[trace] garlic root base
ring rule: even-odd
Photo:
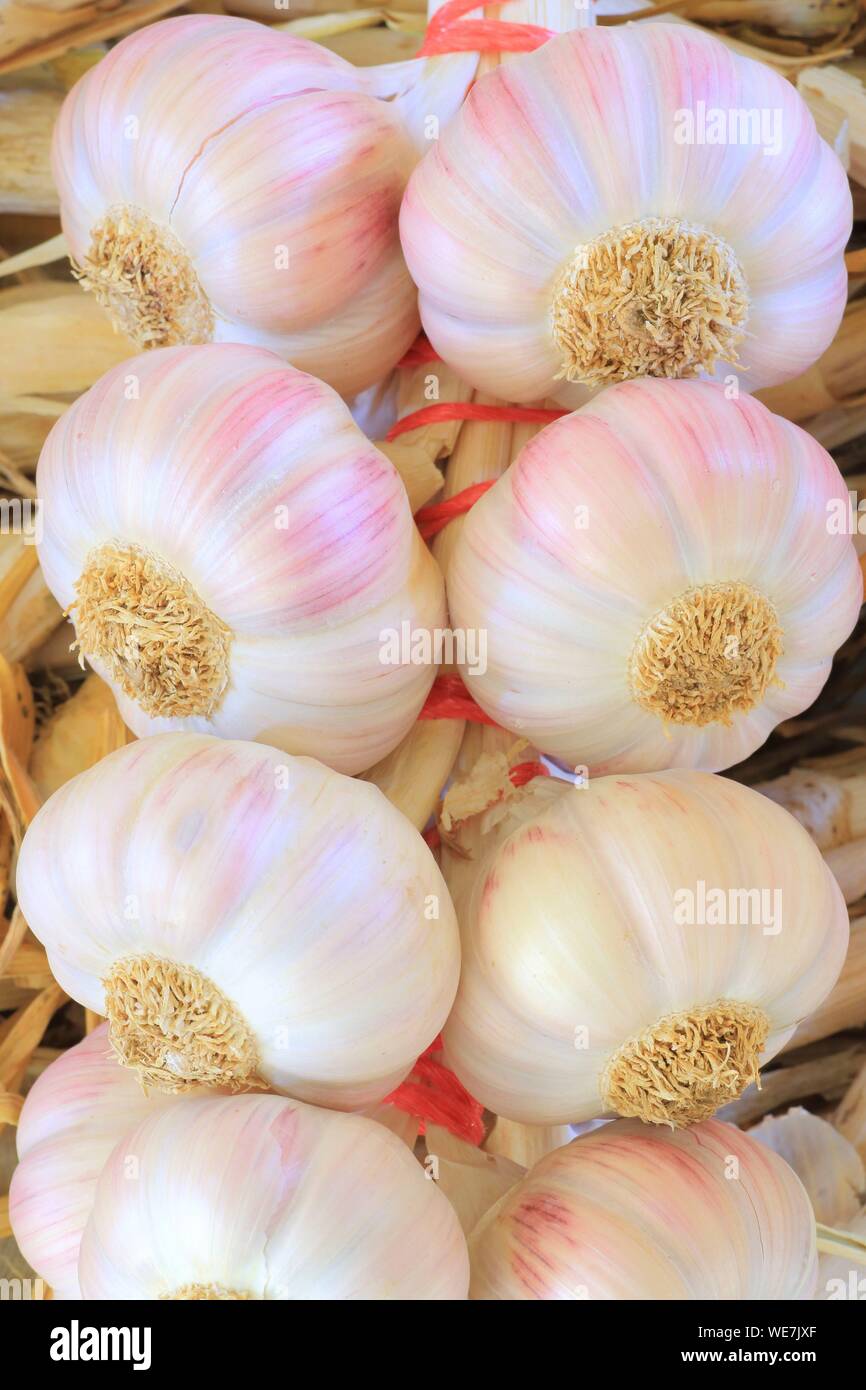
[[[552,333],[563,360],[557,378],[596,387],[641,376],[688,377],[711,371],[718,359],[735,364],[750,306],[746,280],[733,249],[709,230],[667,218],[649,218],[612,230],[579,247],[559,274],[552,305]]]
[[[164,560],[138,547],[107,544],[91,552],[76,586],[75,619],[77,645],[83,654],[100,662],[123,691],[151,717],[212,717],[228,684],[230,630],[204,603],[186,579]]]
[[[737,581],[699,586],[680,596],[650,620],[637,642],[630,658],[629,680],[634,697],[644,709],[674,723],[701,727],[718,722],[729,727],[735,713],[747,713],[762,702],[768,687],[775,682],[774,673],[783,649],[783,635],[774,606],[751,586]]]
[[[149,955],[124,958],[114,962],[104,984],[110,1043],[122,1064],[135,1070],[144,1086],[175,1094],[201,1085],[236,1089],[267,1084],[259,1079],[259,1056],[253,1035],[235,1005],[208,979],[192,967]]]
[[[684,1127],[712,1116],[721,1106],[739,1097],[750,1083],[759,1083],[758,1059],[769,1034],[769,1019],[759,1007],[722,999],[709,1006],[667,1016],[617,1050],[608,1063],[600,1081],[605,1108],[627,1118],[635,1117],[647,1123]]]
[[[141,348],[211,342],[214,332],[213,310],[184,248],[169,228],[158,226],[139,208],[123,206],[111,209],[92,230],[90,246],[81,263],[73,265],[73,271],[85,290],[92,292],[117,327]]]

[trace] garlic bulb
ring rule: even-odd
[[[579,787],[566,784],[545,809],[518,827],[481,864],[462,920],[463,966],[457,999],[444,1033],[445,1060],[472,1095],[495,1113],[530,1124],[561,1124],[613,1113],[661,1124],[685,1125],[709,1116],[757,1079],[759,1063],[775,1055],[832,988],[844,961],[848,939],[848,913],[832,875],[803,828],[777,805],[741,784],[700,772],[674,771],[593,779]]]
[[[405,1145],[384,1127],[362,1117],[332,1114],[269,1095],[192,1099],[146,1119],[117,1146],[104,1169],[81,1245],[79,1275],[85,1299],[153,1300],[433,1300],[466,1298],[468,1262],[464,1238],[453,1210]]]
[[[844,171],[794,87],[768,67],[744,58],[706,33],[682,25],[655,23],[574,31],[483,77],[409,181],[401,212],[401,239],[409,268],[419,288],[422,323],[437,352],[473,386],[510,401],[535,401],[550,395],[576,405],[589,389],[634,376],[736,375],[747,390],[795,377],[820,356],[835,334],[847,298],[843,253],[852,225],[852,201]]]
[[[10,1217],[13,1233],[24,1258],[50,1286],[55,1299],[80,1299],[77,1268],[81,1235],[92,1208],[99,1174],[119,1138],[146,1116],[177,1102],[176,1096],[158,1091],[144,1092],[133,1073],[117,1064],[107,1038],[107,1025],[103,1024],[77,1045],[64,1052],[39,1076],[26,1098],[17,1130],[18,1164],[13,1173],[10,1189]]]
[[[415,721],[436,671],[431,665],[385,663],[382,632],[407,622],[414,633],[445,623],[442,574],[417,533],[404,486],[392,464],[361,433],[334,391],[261,349],[225,344],[156,351],[128,361],[104,376],[59,419],[44,446],[36,478],[45,518],[39,557],[49,586],[63,606],[72,608],[80,650],[114,688],[123,717],[137,735],[182,728],[263,741],[292,753],[311,754],[350,774],[369,768],[397,745]]]
[[[53,166],[64,231],[80,278],[139,347],[237,340],[269,347],[349,396],[375,383],[395,365],[418,331],[416,295],[400,252],[397,217],[404,184],[417,157],[412,128],[416,107],[445,120],[460,102],[474,66],[473,56],[361,70],[314,43],[242,19],[197,14],[163,21],[129,35],[79,81],[65,101],[54,133]]]
[[[446,578],[453,626],[487,633],[486,671],[462,670],[469,690],[495,720],[560,760],[598,772],[651,770],[668,766],[721,770],[748,756],[778,724],[812,704],[829,674],[833,654],[857,622],[863,581],[847,525],[849,502],[844,481],[830,456],[811,436],[746,395],[733,400],[715,383],[645,380],[619,384],[534,437],[504,476],[475,504],[463,523]]]
[[[17,896],[30,927],[46,947],[53,974],[73,998],[108,1019],[113,1050],[150,1087],[181,1091],[199,1083],[230,1086],[263,1085],[334,1108],[361,1108],[382,1099],[400,1082],[441,1028],[453,1000],[459,972],[459,946],[453,909],[439,870],[422,838],[372,785],[344,777],[309,759],[292,759],[260,745],[175,733],[130,744],[64,785],[39,811],[25,838],[18,865]]]
[[[471,1298],[478,1300],[651,1300],[811,1299],[815,1286],[817,1263],[814,1218],[801,1182],[783,1160],[732,1126],[711,1119],[688,1131],[653,1131],[633,1120],[610,1123],[547,1155],[483,1217],[470,1238]]]
[[[170,1093],[143,1090],[132,1072],[117,1064],[103,1024],[83,1041],[63,1054],[40,1075],[27,1097],[17,1131],[19,1163],[13,1173],[10,1195],[10,1218],[17,1243],[28,1262],[51,1287],[54,1299],[79,1299],[78,1262],[82,1234],[94,1207],[99,1177],[113,1151],[127,1183],[140,1177],[141,1149],[127,1137],[143,1120],[190,1102]],[[371,1121],[347,1134],[336,1115],[324,1115],[325,1124],[310,1124],[307,1108],[269,1098],[271,1109],[235,1112],[218,1120],[209,1110],[192,1112],[219,1126],[220,1156],[233,1136],[251,1164],[247,1179],[261,1179],[262,1168],[254,1161],[241,1128],[258,1127],[262,1148],[268,1148],[268,1128],[275,1130],[274,1116],[291,1130],[293,1147],[283,1150],[278,1163],[284,1172],[302,1161],[310,1178],[327,1186],[346,1179],[348,1144],[360,1143],[358,1175],[367,1187],[371,1176],[363,1170],[366,1155],[375,1174],[365,1217],[376,1219],[375,1202],[396,1206],[395,1217],[423,1220],[425,1236],[440,1234],[441,1272],[435,1267],[420,1274],[453,1282],[454,1296],[466,1296],[465,1250],[453,1232],[441,1198],[426,1199],[404,1171],[408,1166],[394,1158],[390,1136],[384,1142],[371,1133]],[[380,1253],[392,1263],[392,1278],[402,1277],[397,1251],[385,1249]],[[246,1234],[253,1240],[260,1230],[252,1216]],[[211,1170],[208,1156],[202,1160],[201,1172],[207,1183]],[[315,1213],[318,1222],[328,1211],[327,1200]],[[150,1223],[139,1241],[146,1247],[150,1239]],[[296,1137],[298,1124],[307,1131],[301,1144]],[[176,1150],[168,1165],[172,1174],[177,1155]],[[279,1106],[287,1107],[291,1115],[280,1115]]]

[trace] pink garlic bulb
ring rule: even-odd
[[[331,1108],[362,1109],[383,1099],[401,1082],[446,1021],[459,976],[459,932],[446,886],[424,839],[374,785],[336,773],[311,759],[293,758],[258,744],[187,734],[170,734],[131,743],[63,785],[41,808],[25,835],[17,870],[17,894],[27,922],[47,949],[51,970],[71,997],[107,1019],[114,1053],[151,1088],[182,1092],[197,1086],[267,1087]]]
[[[53,172],[60,197],[62,224],[77,273],[122,329],[141,347],[237,340],[270,348],[350,396],[386,376],[418,332],[417,299],[400,251],[396,218],[405,182],[418,155],[413,130],[416,109],[446,119],[459,104],[474,65],[473,56],[361,70],[314,43],[242,19],[198,14],[161,21],[128,36],[82,78],[66,99],[53,136]]]
[[[607,1124],[548,1154],[482,1218],[470,1237],[472,1300],[807,1300],[813,1297],[817,1272],[815,1223],[809,1199],[796,1174],[781,1158],[731,1125],[709,1120],[687,1131],[652,1130],[635,1120]]]
[[[39,1076],[27,1096],[17,1130],[18,1164],[13,1173],[10,1189],[10,1220],[15,1240],[28,1263],[48,1283],[55,1299],[80,1299],[77,1270],[81,1234],[91,1211],[100,1172],[121,1135],[147,1116],[177,1102],[176,1096],[156,1090],[144,1091],[134,1073],[120,1065],[109,1044],[107,1024],[102,1024],[80,1043],[64,1052]]]
[[[387,663],[382,630],[426,631],[446,621],[442,573],[417,533],[404,485],[392,464],[361,433],[335,391],[260,348],[221,344],[164,349],[129,360],[106,374],[59,419],[45,443],[36,476],[45,519],[39,557],[47,583],[63,607],[71,607],[80,652],[114,688],[122,716],[137,736],[178,729],[260,740],[290,752],[314,755],[347,774],[365,770],[390,752],[413,725],[436,673],[432,665]]]
[[[853,221],[847,176],[793,85],[764,65],[744,58],[707,33],[678,24],[650,23],[567,33],[482,77],[409,181],[400,218],[402,245],[420,294],[421,321],[438,354],[476,388],[507,400],[532,401],[552,395],[573,406],[586,398],[586,389],[637,376],[736,375],[747,390],[795,377],[820,356],[836,332],[845,304],[847,283],[843,252]]]
[[[405,1145],[381,1125],[362,1117],[333,1114],[269,1095],[187,1100],[144,1120],[118,1144],[104,1168],[81,1244],[79,1275],[85,1300],[463,1300],[466,1295],[469,1271],[465,1241],[454,1210]]]
[[[596,773],[633,772],[669,767],[728,768],[759,748],[776,725],[811,706],[828,677],[834,653],[854,628],[862,600],[862,578],[852,538],[848,489],[832,458],[810,435],[748,396],[733,398],[715,383],[645,380],[614,385],[531,440],[507,472],[468,512],[446,575],[453,626],[486,633],[486,669],[463,668],[468,688],[488,715],[564,763]]]

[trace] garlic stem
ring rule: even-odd
[[[866,1162],[866,1061],[851,1083],[841,1101],[833,1118],[833,1122],[837,1130],[856,1148],[862,1159]]]
[[[820,1254],[840,1256],[850,1259],[859,1264],[866,1265],[866,1236],[838,1230],[820,1223],[816,1223],[817,1247]]]
[[[64,259],[68,254],[68,247],[64,234],[59,234],[0,262],[0,278],[14,276],[25,270],[32,269]]]
[[[459,750],[464,726],[460,720],[419,720],[394,751],[361,776],[362,780],[374,783],[395,807],[421,831],[437,806],[442,788],[448,780]]]
[[[503,475],[525,444],[542,429],[540,424],[494,420],[465,422],[462,426],[447,465],[443,498],[451,497],[476,483],[495,480]],[[471,780],[480,760],[502,764],[515,742],[512,735],[486,725],[467,723],[464,727],[463,741],[453,769],[455,776],[452,786],[458,789]],[[441,856],[442,869],[452,893],[461,896],[464,885],[471,881],[476,867],[473,856],[482,852],[483,829],[477,820],[467,832],[473,846],[461,844],[459,849],[452,837],[443,841]],[[456,517],[433,540],[432,551],[446,577],[452,554],[465,524],[465,517]],[[499,401],[482,393],[473,393],[473,402],[496,406]],[[527,757],[535,756],[527,744]]]

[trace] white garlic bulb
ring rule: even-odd
[[[636,1121],[621,1120],[601,1127],[548,1154],[484,1216],[470,1237],[471,1298],[478,1300],[744,1300],[811,1299],[815,1286],[817,1262],[814,1220],[807,1195],[796,1175],[783,1160],[732,1126],[710,1119],[686,1131],[652,1130]]]
[[[851,195],[841,162],[817,134],[813,117],[793,86],[765,65],[751,61],[695,27],[655,23],[574,31],[483,76],[408,182],[399,225],[406,260],[420,291],[421,322],[438,353],[476,388],[512,401],[536,401],[552,394],[573,406],[592,388],[634,376],[736,375],[746,390],[798,376],[829,346],[845,308],[847,279],[842,255],[852,224]]]
[[[530,1124],[561,1124],[613,1113],[661,1124],[688,1124],[707,1117],[757,1079],[759,1064],[776,1054],[829,992],[842,968],[848,943],[848,917],[838,885],[806,832],[788,813],[747,786],[703,772],[676,771],[590,779],[582,787],[563,784],[560,794],[506,837],[480,864],[465,912],[462,907],[463,965],[458,995],[444,1033],[445,1059],[471,1094],[495,1113]]]
[[[81,1235],[92,1208],[99,1174],[120,1137],[144,1117],[179,1101],[177,1096],[155,1090],[145,1092],[132,1072],[118,1064],[108,1041],[107,1024],[102,1024],[80,1043],[63,1053],[40,1074],[26,1098],[16,1133],[19,1162],[12,1175],[10,1190],[10,1219],[14,1237],[27,1262],[48,1283],[56,1300],[81,1298],[77,1272]]]
[[[263,1085],[333,1108],[362,1108],[383,1098],[400,1082],[442,1027],[454,996],[459,972],[458,931],[447,889],[424,840],[374,786],[333,772],[312,760],[287,757],[261,745],[176,733],[135,742],[65,784],[40,810],[25,836],[18,867],[17,892],[29,925],[48,951],[52,971],[72,997],[109,1020],[112,1046],[149,1086],[181,1091],[195,1085]]]
[[[333,1114],[269,1095],[187,1100],[145,1120],[118,1144],[103,1171],[81,1245],[79,1276],[85,1300],[433,1300],[465,1298],[468,1281],[467,1248],[454,1211],[404,1144],[382,1126],[362,1117]]]
[[[563,762],[601,773],[675,767],[726,768],[750,755],[779,723],[812,704],[829,674],[833,655],[857,621],[863,593],[862,576],[851,537],[847,486],[831,457],[811,436],[746,395],[735,399],[714,383],[644,380],[614,385],[577,412],[548,426],[528,443],[509,470],[470,510],[455,546],[446,578],[453,626],[486,633],[486,669],[462,671],[470,692],[493,719]]]
[[[403,188],[416,159],[415,112],[446,120],[459,104],[474,67],[473,55],[360,70],[318,44],[241,19],[201,14],[165,20],[127,36],[79,81],[65,101],[53,137],[53,168],[64,230],[78,275],[139,347],[218,341],[245,342],[274,349],[300,369],[311,371],[349,397],[386,376],[418,333],[417,297],[400,252],[397,219]]]
[[[179,728],[262,741],[294,753],[310,754],[349,774],[368,768],[392,751],[412,726],[434,678],[434,665],[388,662],[382,634],[408,627],[421,634],[445,623],[442,573],[418,535],[403,482],[390,461],[363,436],[335,391],[260,349],[222,344],[161,350],[132,359],[101,378],[54,426],[40,456],[37,481],[45,521],[38,555],[49,586],[63,607],[71,607],[80,649],[115,690],[122,715],[137,736]]]

